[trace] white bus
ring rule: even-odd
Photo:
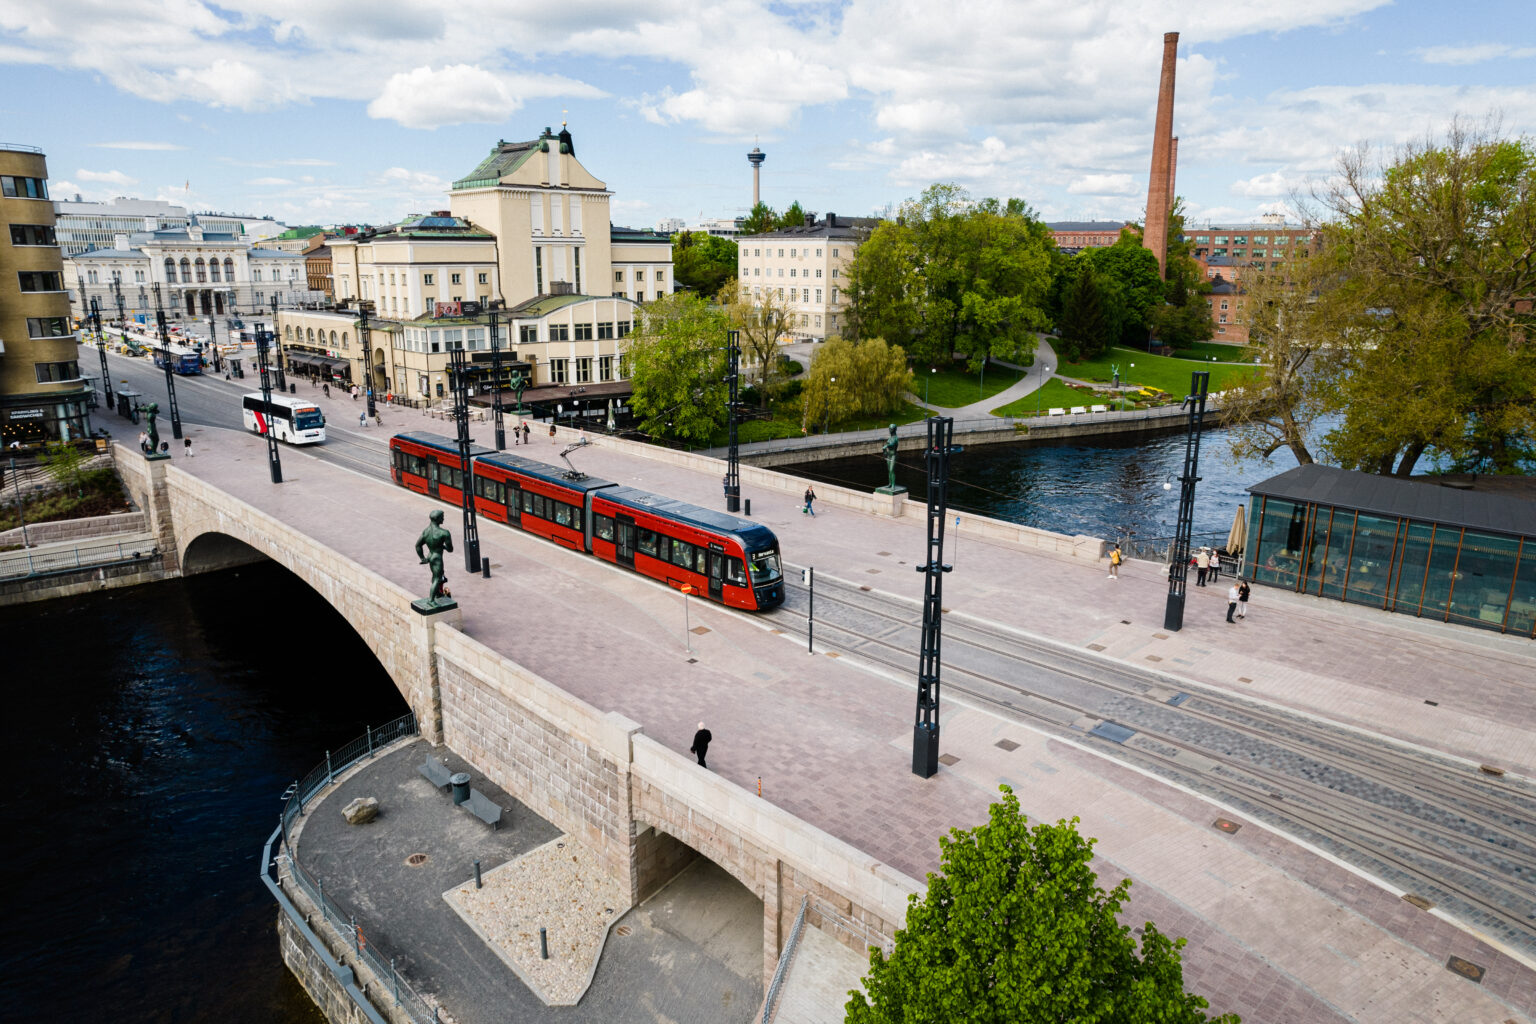
[[[325,442],[325,421],[322,411],[311,401],[274,394],[270,403],[264,402],[262,393],[247,393],[242,398],[244,424],[247,430],[264,435],[269,428],[278,440],[298,445]]]

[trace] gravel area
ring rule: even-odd
[[[570,836],[562,836],[482,874],[483,888],[476,889],[472,880],[443,894],[445,899],[546,1005],[576,1005],[587,990],[597,966],[610,927],[630,906],[623,886],[607,876],[596,857]],[[547,928],[549,960],[540,957],[539,927]]]

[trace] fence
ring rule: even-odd
[[[795,953],[804,925],[809,899],[809,893],[803,899],[787,940],[781,953],[772,979],[766,994],[763,1006],[762,1024],[768,1024],[772,1021],[779,992]]]
[[[141,538],[136,540],[81,545],[71,549],[38,553],[32,548],[13,553],[0,554],[0,581],[6,581],[137,562],[151,562],[159,559],[159,552],[153,541]]]
[[[1149,538],[1122,536],[1117,539],[1125,558],[1167,563],[1175,538],[1171,537]],[[1204,545],[1216,550],[1225,548],[1228,538],[1228,533],[1224,531],[1210,533],[1192,534],[1190,540],[1190,551],[1194,552]]]
[[[325,760],[288,788],[280,829],[282,848],[290,867],[286,882],[297,886],[318,909],[337,935],[350,949],[356,962],[365,965],[389,990],[384,994],[418,1024],[438,1024],[438,1011],[400,977],[396,967],[396,958],[367,940],[354,919],[324,892],[323,880],[310,874],[302,865],[291,842],[292,823],[304,813],[305,806],[353,765],[373,757],[378,751],[399,740],[420,733],[413,713],[376,728],[367,727],[364,734],[334,751],[327,751]],[[274,865],[269,856],[264,873]],[[286,879],[278,875],[277,884],[282,885]]]

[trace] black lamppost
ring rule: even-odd
[[[501,451],[505,449],[505,434],[503,416],[501,371],[501,354],[499,344],[499,318],[496,312],[492,311],[489,316],[489,326],[492,363],[492,403],[495,443],[496,450]]]
[[[104,398],[107,408],[112,409],[114,401],[106,355],[106,344],[101,322],[98,303],[93,299],[91,304],[93,324],[96,335],[96,342],[99,354],[103,384]]]
[[[925,575],[925,590],[912,765],[912,771],[925,779],[937,773],[939,750],[940,645],[942,626],[942,577],[953,568],[943,562],[945,521],[947,514],[948,460],[952,450],[953,419],[949,417],[932,417],[927,420],[926,458],[928,471],[927,494],[927,550],[925,563],[914,568]]]
[[[216,337],[216,318],[210,315],[209,320],[210,333],[209,343],[213,359],[215,373],[222,372]]]
[[[359,300],[359,320],[358,324],[359,342],[362,348],[361,366],[363,375],[362,385],[365,391],[367,417],[371,420],[376,417],[376,410],[373,383],[371,332],[368,321],[371,304],[370,300]]]
[[[450,382],[452,389],[461,470],[460,483],[463,514],[463,533],[466,571],[472,574],[481,572],[476,512],[474,502],[474,484],[471,451],[472,440],[469,435],[468,385],[465,354],[461,346],[450,349]]]
[[[728,446],[727,469],[724,487],[726,510],[732,513],[738,513],[741,505],[738,442],[739,398],[739,373],[740,351],[739,330],[727,330],[728,431]]]
[[[276,371],[277,379],[277,387],[280,392],[286,393],[288,389],[283,365],[284,357],[281,342],[281,333],[278,329],[277,317],[279,302],[275,292],[271,299],[272,323],[271,337],[275,344],[277,359]]]
[[[155,285],[156,321],[161,341],[161,350],[168,395],[168,408],[171,419],[173,439],[180,440],[183,436],[175,390],[174,373],[175,361],[169,352],[170,338],[165,313],[162,305],[159,285]]]
[[[263,326],[260,322],[255,322],[254,327],[259,372],[260,386],[263,402],[263,410],[262,414],[265,418],[265,426],[271,482],[275,484],[282,482],[280,459],[272,416],[272,387],[268,361],[268,345],[270,335],[264,331]]]
[[[1196,370],[1192,375],[1191,393],[1184,399],[1183,406],[1189,409],[1186,438],[1186,448],[1176,531],[1170,557],[1169,591],[1166,604],[1164,628],[1173,632],[1181,629],[1184,611],[1195,486],[1200,478],[1197,474],[1200,436],[1210,373]]]

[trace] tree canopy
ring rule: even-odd
[[[1118,339],[1119,320],[1116,310],[1111,308],[1111,302],[1119,302],[1118,294],[1111,296],[1110,291],[1116,287],[1096,271],[1087,261],[1080,258],[1075,262],[1075,272],[1062,300],[1062,309],[1058,325],[1061,342],[1060,348],[1062,356],[1074,361],[1097,356]]]
[[[733,240],[700,232],[685,231],[673,235],[672,242],[673,275],[676,282],[700,295],[714,296],[726,282],[736,277],[738,248]]]
[[[845,1016],[848,1024],[945,1024],[956,1021],[1004,1024],[1143,1024],[1195,1024],[1207,1021],[1205,999],[1184,992],[1180,954],[1185,939],[1170,940],[1148,921],[1139,945],[1129,929],[1117,920],[1131,886],[1128,879],[1105,893],[1090,866],[1094,841],[1078,835],[1075,819],[1030,828],[1009,785],[1002,785],[1003,799],[990,807],[989,822],[968,830],[954,829],[941,840],[941,872],[930,874],[925,897],[911,896],[905,927],[897,931],[891,956],[872,948],[865,993],[853,992]],[[1220,1024],[1239,1024],[1235,1014],[1216,1018]]]
[[[803,226],[807,216],[815,218],[816,212],[805,210],[797,199],[781,214],[777,213],[765,203],[759,202],[752,208],[742,225],[742,235],[762,234],[791,227]]]
[[[908,367],[906,354],[900,346],[890,346],[881,338],[864,338],[856,341],[834,336],[819,346],[802,390],[802,427],[809,432],[818,426],[836,424],[853,417],[883,415],[899,410],[911,385],[912,373]]]
[[[1035,331],[1048,327],[1047,305],[1051,282],[1051,240],[1048,231],[1021,199],[975,201],[957,184],[936,184],[902,206],[896,221],[882,224],[860,245],[848,272],[849,334],[883,337],[901,343],[918,363],[946,364],[957,356],[965,356],[972,369],[979,369],[987,359],[1028,360],[1035,347]]]
[[[717,300],[727,317],[732,328],[738,331],[743,360],[744,379],[755,383],[760,407],[764,407],[785,376],[784,364],[779,358],[780,351],[779,338],[788,330],[791,314],[788,307],[768,288],[761,297],[750,296],[733,277],[718,293]]]
[[[676,293],[653,301],[639,309],[635,328],[625,341],[625,352],[633,388],[632,404],[643,431],[655,435],[684,441],[705,442],[724,419],[728,395],[725,347],[728,322],[724,313],[696,294]]]

